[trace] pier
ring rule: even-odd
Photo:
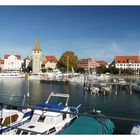
[[[129,93],[132,94],[132,80],[136,79],[136,77],[132,76],[121,76],[115,75],[117,76],[110,76],[110,78],[106,80],[99,80],[90,78],[87,76],[84,77],[84,83],[83,85],[85,90],[91,93],[92,94],[101,94],[105,95],[109,93],[111,90],[113,85],[114,87],[115,85],[115,94],[118,94],[118,88],[122,88],[121,87],[126,89],[129,90]]]

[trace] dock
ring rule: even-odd
[[[69,84],[69,81],[67,80],[40,80],[40,83],[55,84],[63,84],[64,85]]]

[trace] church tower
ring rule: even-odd
[[[34,48],[32,52],[32,56],[33,60],[32,65],[32,71],[33,73],[37,73],[41,71],[41,50],[39,42],[38,37],[36,37],[35,44]]]

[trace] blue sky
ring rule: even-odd
[[[38,35],[42,52],[42,54],[56,55],[59,59],[63,52],[69,50],[74,51],[76,55],[80,58],[91,57],[97,60],[105,60],[111,62],[115,55],[138,55],[140,48],[140,6],[135,7],[129,6],[130,7],[104,6],[15,6],[0,6],[0,57],[2,58],[4,54],[12,54],[19,53],[23,58],[31,54],[34,46],[35,40],[36,35]]]

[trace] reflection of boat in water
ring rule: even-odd
[[[132,90],[136,92],[140,93],[140,80],[136,80],[132,82]]]
[[[113,134],[113,133],[115,129],[115,127],[113,123],[110,119],[106,119],[103,114],[102,115],[100,111],[95,111],[97,112],[94,112],[90,115],[96,115],[95,117],[93,116],[94,117],[88,116],[79,116],[70,126],[63,130],[60,134],[76,134],[76,135],[80,134],[84,135],[85,134]]]
[[[4,109],[0,110],[0,125],[1,129],[0,130],[0,134],[5,134],[3,135],[11,134],[11,130],[22,125],[27,122],[28,122],[32,114],[32,111],[30,110],[24,110],[20,111],[15,109],[8,109],[2,108]]]
[[[92,85],[90,88],[91,95],[92,94],[98,94],[100,90],[98,86],[97,88],[95,85]]]
[[[77,115],[62,113],[60,111],[71,113],[77,113],[78,111],[78,107],[70,107],[68,106],[69,96],[68,94],[52,93],[51,93],[47,100],[45,104],[40,104],[36,105],[37,110],[36,108],[30,121],[16,129],[14,132],[18,135],[38,135],[36,134],[45,135],[56,134],[60,131],[73,120],[78,117],[77,116]],[[57,102],[57,98],[63,98],[66,100],[65,103],[59,102],[61,103],[57,104],[51,103],[51,99],[54,99],[55,97]],[[44,111],[38,109],[44,109],[45,109]],[[51,110],[53,111],[48,111]]]
[[[105,83],[101,83],[103,84],[100,84],[100,93],[105,94],[103,95],[110,93],[111,91],[111,85]]]

